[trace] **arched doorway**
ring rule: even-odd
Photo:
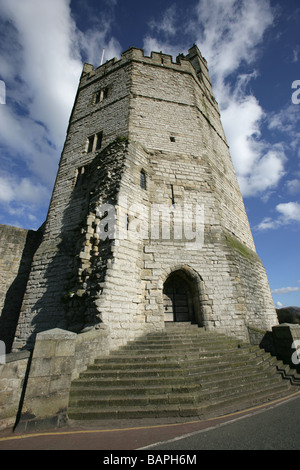
[[[164,282],[163,295],[164,319],[165,322],[196,322],[195,313],[195,309],[194,294],[195,286],[193,286],[191,281],[183,270],[179,270],[170,274],[165,283]]]
[[[205,286],[203,280],[196,270],[187,265],[183,266],[178,266],[172,271],[170,271],[168,276],[163,283],[163,314],[165,322],[189,322],[198,324],[198,326],[205,326],[209,320],[211,313],[211,303],[205,291]]]

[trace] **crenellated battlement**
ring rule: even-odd
[[[189,49],[189,50],[187,55],[179,54],[174,61],[171,55],[160,52],[151,52],[150,56],[145,55],[144,49],[142,49],[131,47],[127,51],[123,52],[120,59],[114,58],[101,65],[96,68],[92,65],[87,63],[84,64],[80,85],[85,86],[94,80],[98,80],[107,75],[114,72],[119,68],[127,65],[131,62],[140,62],[151,66],[164,67],[175,71],[192,74],[196,80],[200,82],[209,92],[212,97],[212,90],[208,72],[207,62],[196,45]]]

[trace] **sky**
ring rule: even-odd
[[[136,0],[0,0],[0,223],[36,230],[45,221],[71,111],[84,61],[99,67],[104,52],[104,62],[114,57],[120,58],[121,53],[133,46],[144,50],[147,56],[153,51],[162,51],[173,56],[184,53],[195,43],[207,61],[214,92],[219,105],[223,125],[240,186],[258,254],[265,266],[276,307],[289,306],[300,306],[300,251],[299,247],[300,219],[300,0],[154,0],[150,2]]]

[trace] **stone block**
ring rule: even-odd
[[[75,347],[77,334],[55,328],[38,334],[36,340],[25,396],[22,413],[23,421],[29,413],[33,416],[35,420],[43,419],[57,415],[66,409],[66,404],[68,400],[69,391],[71,380],[75,365]]]

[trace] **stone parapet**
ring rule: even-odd
[[[281,359],[285,363],[296,369],[300,372],[299,362],[300,332],[300,325],[289,324],[284,322],[283,324],[277,325],[272,328],[273,335],[276,352],[277,357]]]

